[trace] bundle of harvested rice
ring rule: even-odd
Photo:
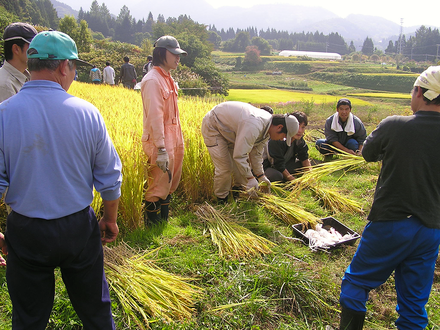
[[[306,211],[300,207],[295,204],[290,198],[285,198],[281,197],[271,194],[261,194],[259,201],[260,204],[279,218],[284,222],[289,225],[300,223],[309,224],[313,227],[319,222],[319,218],[311,213]]]
[[[156,250],[137,253],[124,242],[112,248],[104,247],[104,265],[110,290],[114,292],[121,306],[129,324],[135,323],[137,329],[146,329],[153,318],[162,318],[169,322],[191,317],[194,310],[194,299],[200,294],[201,289],[186,282],[194,279],[180,277],[167,272],[156,266],[149,256]]]
[[[357,202],[342,195],[336,191],[331,189],[324,188],[319,185],[312,185],[308,187],[315,195],[318,199],[322,201],[323,207],[328,209],[334,212],[348,212],[363,213],[363,210],[361,204]]]
[[[199,218],[204,221],[210,233],[212,241],[218,246],[220,256],[226,258],[236,259],[249,257],[272,253],[271,248],[277,245],[276,244],[268,240],[253,233],[248,229],[232,221],[227,220],[228,216],[221,211],[217,210],[212,206],[205,202],[196,212]]]
[[[293,191],[299,192],[303,189],[308,187],[314,184],[324,177],[338,171],[343,170],[344,172],[341,176],[345,175],[346,172],[352,171],[358,168],[365,166],[368,163],[362,158],[364,157],[354,155],[341,151],[340,150],[342,159],[335,161],[323,163],[312,166],[310,170],[302,172],[302,175],[287,184],[287,187]]]

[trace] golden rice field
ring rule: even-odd
[[[123,164],[123,179],[119,211],[121,228],[132,230],[143,226],[143,216],[142,203],[145,189],[146,177],[147,159],[142,149],[141,139],[142,133],[142,101],[140,92],[123,88],[118,86],[98,85],[74,82],[69,90],[71,94],[87,100],[96,106],[104,117],[107,128]],[[225,100],[224,98],[214,98],[180,97],[178,102],[185,144],[182,178],[177,193],[182,196],[190,203],[199,203],[213,198],[213,180],[214,168],[201,134],[201,123],[204,116],[211,108]],[[257,101],[263,103],[296,102],[311,102],[315,104],[334,104],[341,97],[277,90],[231,90],[227,100],[237,100],[245,102]],[[97,213],[101,210],[101,203],[100,194],[96,194],[92,205]],[[360,99],[350,98],[358,105],[368,105],[369,103]]]
[[[336,104],[339,99],[347,95],[326,95],[283,90],[261,89],[229,89],[229,95],[225,98],[228,100],[233,100],[245,102],[255,102],[257,99],[259,104],[268,103],[290,102],[292,101],[299,102],[308,102],[312,101],[316,104],[322,104],[327,103]],[[352,103],[360,106],[371,105],[368,101],[356,98],[351,98]]]
[[[142,101],[140,92],[119,87],[113,87],[106,85],[96,85],[74,82],[69,90],[71,94],[87,100],[96,106],[104,118],[109,133],[123,164],[123,181],[121,191],[120,209],[122,226],[131,229],[138,228],[142,223],[142,204],[147,160],[142,148],[141,140],[142,132]],[[182,177],[178,193],[184,195],[186,199],[195,202],[212,198],[212,188],[213,166],[208,152],[201,136],[201,124],[203,116],[222,99],[209,99],[182,97],[178,100],[182,126],[185,142],[185,153]],[[101,206],[99,194],[95,194],[93,206],[97,213]]]
[[[362,75],[369,76],[398,76],[398,77],[403,75],[408,76],[413,76],[415,80],[420,74],[416,73],[413,73],[409,72],[407,73],[362,73]]]
[[[381,92],[373,93],[375,92],[371,93],[347,93],[348,96],[368,97],[374,98],[378,98],[397,99],[406,99],[410,101],[411,97],[410,93],[403,93]]]
[[[295,57],[291,58],[293,57],[278,56],[276,57],[272,56],[269,58],[273,59],[275,58],[275,60],[270,61],[275,64],[280,63],[285,63],[286,61],[296,63],[301,63],[310,64],[310,62],[309,60],[305,60],[301,61],[302,60],[296,60]],[[315,64],[319,64],[334,65],[338,65],[340,62],[333,60],[317,59],[312,62]],[[277,57],[278,59],[277,61],[276,59]]]
[[[123,179],[120,204],[121,227],[131,230],[143,226],[142,205],[146,179],[147,159],[142,149],[141,139],[142,133],[142,101],[140,92],[123,88],[118,86],[98,85],[77,82],[75,81],[69,90],[71,94],[87,100],[96,106],[104,118],[109,133],[123,164]],[[185,152],[182,177],[177,193],[185,197],[187,201],[195,203],[213,199],[213,178],[214,168],[201,134],[201,123],[204,116],[215,105],[222,102],[224,98],[213,98],[179,97],[179,107],[182,127],[185,143]],[[249,102],[257,100],[262,103],[273,103],[293,101],[302,102],[306,101],[316,103],[335,103],[339,97],[277,90],[231,90],[227,100],[237,100],[245,102]],[[97,213],[99,212],[102,204],[99,194],[95,194],[95,198],[92,205]],[[368,102],[356,99],[356,104],[368,104]]]

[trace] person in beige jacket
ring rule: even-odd
[[[37,33],[36,29],[28,23],[16,22],[8,25],[5,29],[3,35],[5,59],[3,66],[0,69],[0,103],[17,93],[21,88],[25,82],[30,80],[30,75],[27,69],[27,57],[26,53],[32,40]]]
[[[228,101],[217,105],[205,115],[202,124],[202,134],[215,168],[214,181],[214,193],[220,202],[227,202],[232,183],[236,186],[242,187],[251,192],[259,186],[259,182],[265,182],[269,190],[270,182],[264,174],[262,154],[265,145],[269,138],[273,140],[281,140],[286,138],[289,146],[293,136],[297,133],[299,126],[298,120],[294,116],[279,114],[273,115],[266,111],[255,107],[250,104],[236,101]]]
[[[153,69],[148,72],[141,81],[141,92],[143,104],[143,130],[142,141],[143,149],[148,158],[147,189],[145,196],[145,208],[144,219],[145,225],[157,223],[161,220],[167,221],[169,214],[169,206],[171,195],[177,188],[181,177],[184,152],[184,144],[177,102],[178,88],[169,71],[177,68],[180,60],[180,55],[188,55],[185,51],[181,49],[177,40],[171,36],[163,36],[156,41],[153,53]]]

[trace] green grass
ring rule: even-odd
[[[341,279],[356,249],[356,245],[334,250],[330,253],[313,252],[301,242],[289,239],[293,229],[252,201],[241,201],[228,206],[243,226],[276,243],[272,254],[245,260],[227,260],[219,257],[217,248],[212,242],[204,224],[195,215],[196,205],[188,202],[185,195],[175,196],[171,204],[171,217],[169,223],[148,229],[140,228],[131,231],[125,230],[118,240],[123,240],[133,247],[141,249],[159,249],[156,253],[157,264],[166,271],[179,275],[195,278],[194,284],[203,288],[203,294],[196,303],[193,318],[177,323],[168,323],[159,319],[149,325],[153,329],[278,329],[325,329],[328,324],[337,329],[340,309],[338,302]],[[308,86],[313,88],[313,93],[302,93],[283,90],[231,90],[230,99],[236,97],[245,102],[271,105],[277,114],[299,110],[307,113],[309,120],[306,138],[309,144],[310,158],[318,163],[323,158],[314,147],[314,141],[322,135],[325,119],[334,112],[337,99],[358,91],[349,87],[307,80]],[[362,204],[365,213],[333,213],[323,208],[310,191],[304,190],[298,198],[297,204],[320,218],[332,216],[360,234],[366,223],[366,216],[370,208],[380,167],[379,163],[375,163],[342,176],[342,172],[334,173],[322,179],[322,186],[336,190],[345,196]],[[390,114],[410,114],[409,100],[389,98],[382,94],[375,94],[375,98],[359,92],[352,96],[353,112],[365,123],[368,133],[372,131],[381,120]],[[371,292],[365,329],[394,329],[396,296],[392,277],[383,286]],[[48,329],[81,329],[80,322],[71,305],[60,276],[57,271],[55,304]],[[229,75],[238,83],[281,85],[289,79],[306,79],[293,76],[267,76],[263,73],[241,73]],[[11,304],[7,291],[4,267],[0,269],[0,330],[11,328]],[[436,270],[433,289],[427,308],[430,321],[428,330],[440,329],[440,315],[438,308],[440,301],[440,272]],[[112,293],[113,309],[117,329],[130,329]],[[0,225],[4,232],[5,212],[2,206],[0,210]],[[180,106],[184,105],[187,99],[179,98]],[[228,54],[233,58],[239,54]]]
[[[356,246],[350,246],[327,253],[313,253],[303,243],[283,238],[292,236],[292,230],[278,219],[256,206],[255,202],[242,202],[230,205],[231,212],[241,219],[241,224],[256,233],[277,243],[273,254],[246,260],[227,260],[220,258],[202,223],[194,214],[194,206],[186,205],[183,199],[177,198],[171,203],[172,215],[170,221],[166,226],[157,226],[150,230],[138,229],[119,238],[135,247],[145,249],[159,248],[156,258],[159,265],[167,271],[184,276],[196,278],[195,284],[205,289],[202,297],[197,303],[193,319],[170,325],[160,320],[150,324],[152,329],[322,329],[327,325],[338,327],[338,298],[341,278],[355,251]],[[365,168],[344,175],[340,172],[327,176],[322,182],[325,187],[336,189],[345,195],[361,203],[367,213],[370,207],[379,169],[378,164],[371,164]],[[371,293],[366,329],[391,329],[393,320],[398,316],[394,310],[395,298],[393,282],[391,278],[385,285]],[[49,329],[80,329],[78,320],[71,306],[59,275],[57,274],[57,292]],[[329,213],[305,190],[299,197],[299,204],[320,217],[333,216],[360,234],[366,222],[364,214]],[[4,268],[0,272],[0,293],[3,298],[0,303],[0,329],[10,329],[11,307],[5,285]],[[436,309],[440,298],[440,282],[437,275],[428,309],[432,324],[440,324]],[[114,313],[118,329],[128,329],[118,307],[114,302]],[[311,156],[317,160],[321,158],[310,143]]]

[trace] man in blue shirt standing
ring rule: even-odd
[[[8,255],[6,273],[8,288],[13,307],[12,329],[45,329],[53,306],[54,292],[54,269],[59,267],[72,304],[83,323],[84,329],[114,329],[108,285],[104,273],[102,244],[114,241],[119,231],[116,223],[121,181],[121,162],[108,134],[102,116],[92,104],[66,93],[74,79],[76,65],[89,64],[79,60],[75,42],[66,34],[56,31],[43,31],[32,40],[28,50],[28,66],[31,73],[31,81],[27,82],[19,92],[0,105],[0,193],[9,188],[5,201],[13,209],[7,220],[7,228],[4,236],[0,232],[0,247],[3,253]],[[103,200],[104,209],[102,218],[98,221],[90,204],[93,199],[93,186],[100,193]]]

